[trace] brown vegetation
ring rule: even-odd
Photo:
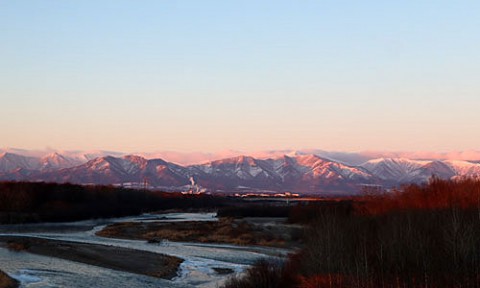
[[[287,240],[279,234],[267,229],[263,229],[248,222],[231,218],[222,218],[217,221],[200,222],[196,221],[178,222],[164,223],[160,222],[148,223],[135,223],[131,222],[111,224],[97,233],[98,236],[114,238],[145,240],[152,242],[159,242],[164,240],[190,242],[191,241],[206,243],[224,243],[240,245],[284,246]]]
[[[14,279],[13,279],[7,275],[7,274],[0,270],[0,288],[15,288],[19,286],[19,282]]]
[[[390,193],[370,194],[360,198],[347,209],[333,206],[328,208],[314,204],[299,208],[296,212],[316,215],[310,222],[305,245],[300,253],[290,257],[282,267],[268,263],[263,263],[252,268],[244,279],[233,279],[225,286],[231,288],[254,287],[357,287],[373,288],[380,287],[411,287],[415,288],[438,287],[480,287],[480,181],[473,179],[463,179],[456,181],[433,180],[427,185],[408,185]],[[256,282],[265,284],[254,286],[248,284]]]
[[[18,252],[22,251],[26,251],[28,248],[28,243],[24,241],[25,242],[11,241],[7,241],[7,248],[12,251]]]

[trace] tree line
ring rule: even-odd
[[[480,181],[476,179],[441,180],[434,177],[427,185],[407,185],[391,191],[370,191],[348,203],[314,203],[294,208],[291,214],[291,221],[308,224],[303,238],[305,243],[301,251],[292,255],[283,263],[264,261],[260,261],[241,278],[233,278],[224,286],[230,288],[261,287],[300,287],[304,288],[341,287],[375,288],[380,287],[480,287]]]
[[[109,186],[85,186],[79,185],[36,182],[0,182],[0,223],[10,223],[74,221],[95,218],[117,217],[131,215],[135,215],[145,212],[170,209],[211,209],[224,206],[228,199],[206,195],[182,195],[178,193],[170,193],[131,189]]]

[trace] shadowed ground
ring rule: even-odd
[[[0,270],[0,288],[14,288],[18,287],[19,283],[15,280],[8,276],[7,274]]]
[[[166,279],[170,279],[176,276],[179,265],[183,260],[176,257],[161,254],[124,248],[107,246],[106,245],[90,244],[53,240],[42,239],[23,237],[0,237],[0,241],[11,250],[19,251],[19,253],[27,252],[51,257],[55,257],[106,268],[151,276]]]

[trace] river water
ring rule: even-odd
[[[160,221],[164,222],[183,221],[217,221],[216,213],[170,213],[168,214],[144,214],[137,217],[128,217],[104,220],[86,221],[57,224],[37,224],[25,226],[0,226],[0,235],[36,237],[86,243],[99,244],[142,250],[176,256],[184,260],[180,267],[177,277],[171,280],[167,280],[103,268],[56,258],[36,255],[25,252],[13,252],[0,247],[0,269],[6,272],[11,276],[21,281],[21,287],[29,288],[64,287],[104,287],[108,288],[127,287],[220,287],[230,275],[220,275],[212,268],[225,268],[233,270],[235,274],[241,274],[246,268],[257,260],[263,258],[282,257],[289,252],[283,249],[216,244],[177,242],[168,241],[156,244],[151,244],[144,241],[103,238],[94,234],[110,223],[127,221],[138,222]],[[71,232],[61,232],[67,230]]]

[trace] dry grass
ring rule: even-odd
[[[24,251],[28,250],[28,245],[27,243],[12,241],[8,241],[7,243],[7,247],[9,250],[17,252]]]
[[[112,224],[97,233],[98,236],[115,238],[145,240],[154,242],[163,240],[189,242],[216,243],[224,243],[240,245],[256,245],[282,247],[286,245],[286,242],[282,235],[279,235],[269,230],[251,224],[245,221],[235,220],[232,218],[221,218],[219,221],[205,222],[192,221],[167,223],[135,223],[129,222]]]
[[[8,276],[7,274],[0,270],[0,288],[15,288],[19,286],[19,285],[18,281],[15,280]]]

